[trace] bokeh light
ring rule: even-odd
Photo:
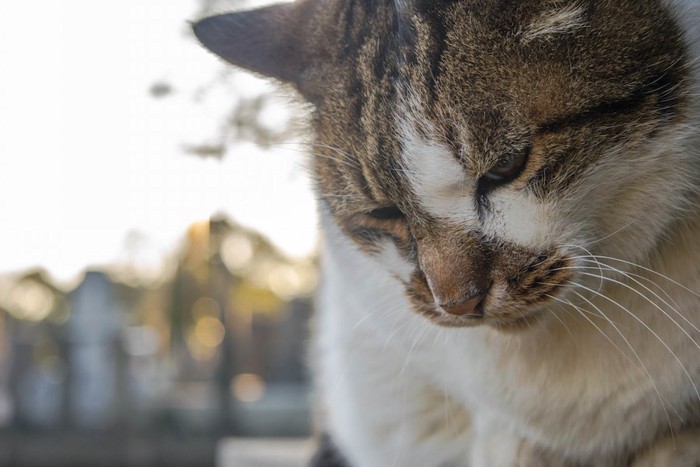
[[[239,401],[249,403],[257,402],[264,397],[266,390],[266,384],[259,375],[245,373],[247,374],[240,374],[233,378],[231,384],[231,389],[233,394]]]

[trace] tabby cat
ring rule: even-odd
[[[303,0],[254,10],[209,17],[193,25],[200,42],[228,62],[292,85],[311,107],[311,165],[321,214],[325,248],[314,354],[321,424],[347,465],[356,467],[509,466],[700,466],[700,297],[700,172],[700,0]]]

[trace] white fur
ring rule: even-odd
[[[407,261],[403,258],[395,244],[390,241],[385,241],[382,245],[381,252],[373,257],[384,268],[396,278],[404,282],[408,282],[413,271],[414,271],[414,267]]]
[[[470,227],[476,226],[479,217],[475,214],[473,197],[475,186],[474,177],[468,177],[463,166],[455,158],[447,146],[434,141],[428,141],[421,137],[416,128],[417,123],[427,129],[432,134],[435,130],[425,121],[417,122],[406,120],[401,125],[401,138],[403,142],[402,159],[411,188],[423,208],[434,217],[446,219]],[[403,111],[407,115],[421,115],[416,113],[417,106],[413,105]]]
[[[411,363],[412,357],[424,353],[424,349],[413,347],[411,343],[424,343],[428,333],[436,331],[427,327],[424,319],[407,311],[409,305],[398,282],[377,263],[366,258],[341,234],[327,213],[323,211],[322,220],[326,234],[327,250],[323,265],[326,274],[318,301],[320,326],[324,332],[319,333],[316,351],[321,357],[318,385],[329,410],[327,423],[335,440],[356,466],[401,467],[440,465],[440,459],[468,458],[469,454],[468,432],[463,434],[465,442],[455,444],[448,438],[435,440],[430,443],[415,444],[416,433],[421,431],[421,424],[414,421],[424,418],[413,411],[420,408],[422,383]],[[350,295],[346,289],[350,283],[358,284],[357,288]],[[440,421],[449,416],[449,410],[437,414]]]
[[[569,33],[573,32],[586,25],[585,16],[585,8],[575,3],[562,7],[557,7],[553,10],[547,11],[541,15],[523,31],[523,37],[525,41],[530,41],[539,38],[545,38],[549,36]]]
[[[539,200],[534,196],[523,191],[514,191],[506,187],[506,188],[493,192],[490,199],[492,215],[488,216],[484,225],[486,234],[494,238],[499,238],[535,250],[544,250],[552,243],[552,239],[562,237],[563,233],[556,221],[557,217],[555,207],[551,201],[545,202]]]

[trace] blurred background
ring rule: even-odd
[[[0,466],[221,466],[292,465],[310,452],[311,398],[306,352],[317,271],[316,214],[298,129],[304,116],[266,81],[228,67],[197,44],[187,22],[212,13],[258,6],[271,1],[221,0],[153,0],[133,2],[82,0],[1,0],[0,17]]]

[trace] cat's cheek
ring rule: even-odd
[[[333,238],[340,239],[346,239],[348,248],[355,250],[362,256],[375,263],[400,282],[405,283],[409,281],[411,276],[415,269],[415,266],[409,262],[401,252],[394,241],[389,237],[383,237],[376,233],[367,235],[358,241],[357,235],[349,236],[337,223],[329,208],[321,204],[320,214],[323,227]]]
[[[370,256],[379,263],[383,268],[400,281],[404,283],[408,282],[415,269],[415,266],[408,262],[403,256],[397,247],[393,242],[386,240],[380,244],[377,253],[370,253]]]
[[[495,193],[492,197],[493,214],[489,216],[484,224],[484,229],[489,237],[512,243],[534,251],[541,251],[562,243],[563,239],[571,236],[566,230],[566,223],[558,222],[559,214],[553,203],[541,200],[524,192],[506,192],[502,193]]]

